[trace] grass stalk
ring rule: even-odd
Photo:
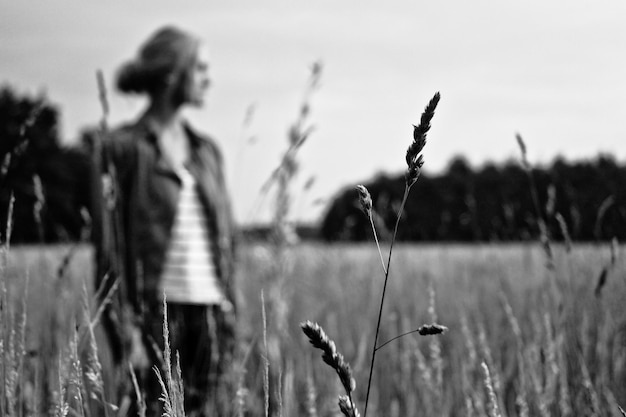
[[[270,405],[270,398],[269,375],[270,367],[268,347],[267,338],[267,320],[266,315],[264,294],[262,289],[261,294],[262,315],[263,331],[263,342],[264,346],[263,367],[263,381],[264,403],[264,407],[265,417],[269,417]]]
[[[488,397],[488,406],[489,404],[488,413],[488,417],[502,417],[498,403],[492,379],[488,365],[483,361],[481,364],[484,374],[484,381],[485,387],[487,391]]]
[[[410,186],[406,184],[403,198],[398,213],[390,245],[386,267],[383,264],[384,276],[384,280],[382,293],[379,307],[373,347],[371,357],[367,388],[366,395],[366,399],[364,411],[364,417],[366,417],[368,406],[376,354],[379,349],[377,345],[379,336],[383,309],[387,287],[393,249],[401,216],[409,193]],[[372,227],[375,231],[374,225],[372,221]]]
[[[402,215],[411,187],[418,180],[423,164],[423,158],[421,152],[426,143],[426,135],[430,128],[430,123],[440,98],[439,92],[429,102],[421,116],[420,125],[414,126],[413,141],[406,152],[407,171],[405,175],[405,188],[400,206],[398,210],[389,249],[386,266],[383,265],[384,277],[383,288],[379,308],[371,357],[364,412],[364,417],[367,417],[367,414],[376,354],[379,349],[378,342],[387,287],[394,244],[396,240],[398,229]],[[375,227],[371,217],[371,198],[369,210],[364,204],[364,208],[369,214],[371,226],[376,237]],[[365,200],[361,199],[362,205]]]
[[[373,232],[373,236],[375,241],[380,258],[382,267],[383,269],[383,273],[387,274],[387,269],[385,265],[380,245],[378,236],[374,224],[373,217],[370,212],[369,218],[370,224]]]
[[[139,386],[138,380],[135,372],[131,363],[128,364],[128,365],[134,392],[135,392],[137,404],[137,409],[138,407],[137,413],[138,417],[146,417],[147,406],[146,405],[145,399]]]

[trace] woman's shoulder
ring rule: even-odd
[[[145,133],[140,125],[136,123],[123,123],[109,130],[104,136],[103,144],[106,151],[113,159],[119,163],[129,163],[134,157],[137,151],[137,147],[141,137],[145,136]]]
[[[105,139],[109,147],[119,151],[128,151],[137,147],[137,144],[143,139],[148,137],[149,131],[143,123],[139,122],[127,122],[119,125],[110,130],[105,136]]]
[[[185,128],[193,143],[199,147],[212,154],[217,159],[221,162],[222,160],[222,155],[221,150],[214,138],[210,135],[199,131],[194,128],[187,123],[185,123]]]
[[[122,143],[127,142],[131,142],[135,141],[140,137],[146,135],[146,130],[141,123],[133,122],[127,122],[119,125],[110,130],[107,135],[107,138],[109,141]]]

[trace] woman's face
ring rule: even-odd
[[[199,47],[196,59],[189,70],[187,80],[186,93],[185,102],[193,106],[202,106],[204,103],[206,91],[210,85],[210,79],[208,74],[209,66],[209,54],[206,46],[201,44]]]

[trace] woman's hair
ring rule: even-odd
[[[186,79],[187,71],[195,61],[199,44],[199,40],[187,32],[171,26],[167,26],[156,31],[141,47],[137,56],[132,60],[122,65],[117,74],[117,88],[123,93],[146,93],[150,95],[158,91],[173,82],[180,83]]]

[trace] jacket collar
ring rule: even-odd
[[[156,130],[145,118],[141,117],[130,127],[138,133],[138,137],[144,138],[149,143],[155,146],[160,151],[161,151]],[[182,119],[183,128],[193,149],[200,147],[203,138],[193,129],[186,119]]]
[[[155,167],[157,171],[161,172],[167,175],[171,175],[179,179],[179,175],[170,163],[168,159],[163,157],[163,153],[158,138],[158,134],[152,125],[144,118],[140,118],[129,127],[135,132],[137,138],[145,143],[156,151],[157,159]],[[200,147],[203,140],[201,136],[194,130],[186,120],[182,121],[184,131],[192,149],[189,162],[191,164],[188,168],[192,169],[196,152]]]

